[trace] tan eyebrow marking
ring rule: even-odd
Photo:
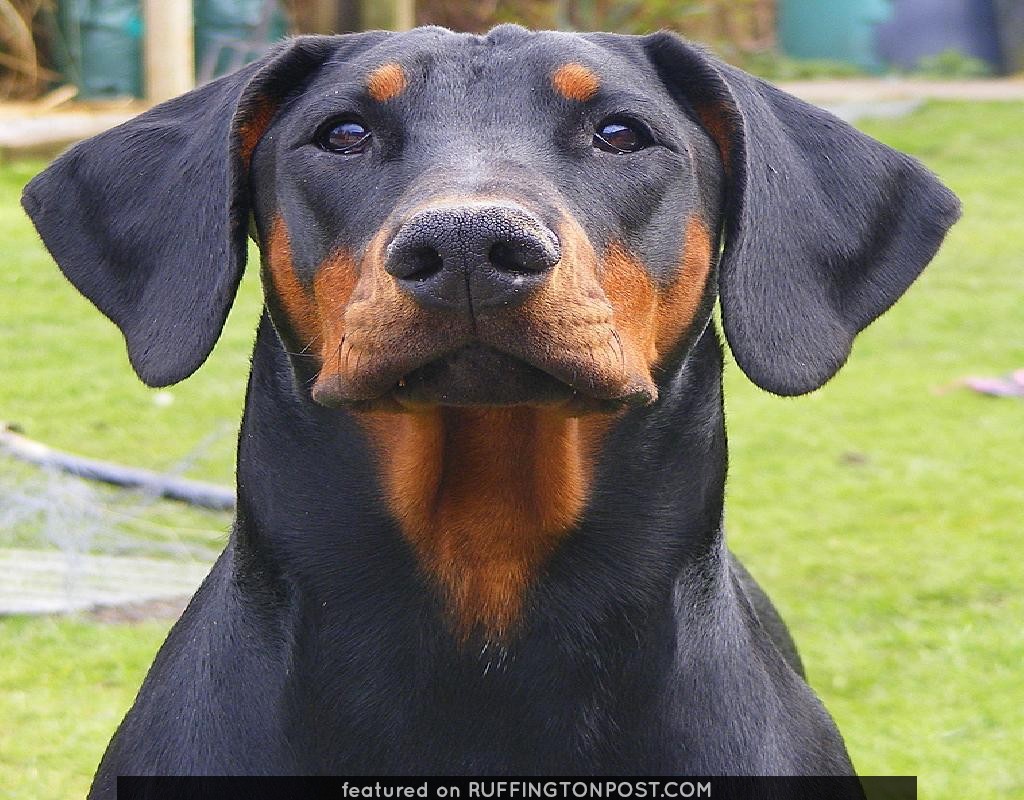
[[[379,102],[385,102],[399,95],[407,86],[408,82],[404,70],[398,63],[390,62],[377,67],[369,74],[366,80],[366,85],[371,98]]]
[[[587,67],[578,63],[566,63],[556,69],[552,75],[551,81],[554,88],[567,99],[579,102],[583,102],[592,98],[600,88],[600,79]]]

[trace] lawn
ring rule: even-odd
[[[730,364],[727,391],[732,455],[728,500],[729,541],[775,598],[800,645],[812,684],[837,720],[862,774],[918,774],[924,799],[1024,797],[1024,766],[1019,751],[1024,722],[1024,584],[1022,519],[1024,506],[1024,402],[980,397],[950,385],[965,374],[998,375],[1024,366],[1024,164],[1020,104],[933,104],[904,119],[865,123],[868,132],[921,158],[961,195],[967,212],[936,261],[900,304],[859,339],[849,366],[822,391],[802,399],[780,399],[760,392]],[[5,255],[0,284],[0,418],[16,422],[33,438],[84,454],[165,470],[186,462],[188,476],[230,482],[233,444],[260,292],[250,273],[222,340],[210,361],[190,381],[158,393],[140,386],[129,371],[118,332],[62,281],[16,206],[19,189],[41,165],[16,163],[0,169],[0,235]],[[83,619],[0,619],[0,796],[18,800],[81,797],[103,748],[168,627],[167,623],[105,624]],[[157,504],[149,512],[220,540],[228,519]],[[0,461],[0,482],[18,471]]]

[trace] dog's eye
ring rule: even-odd
[[[593,139],[593,146],[609,153],[622,154],[635,152],[642,149],[650,144],[650,138],[646,131],[638,124],[623,120],[606,120],[599,125]]]
[[[365,151],[369,145],[372,137],[370,130],[360,122],[351,120],[331,123],[325,126],[317,135],[316,141],[321,148],[330,152],[345,154],[356,154]]]

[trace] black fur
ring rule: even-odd
[[[653,57],[667,80],[683,97],[724,106],[730,121],[732,168],[729,183],[720,286],[725,334],[741,368],[757,385],[784,396],[802,394],[820,387],[839,370],[848,357],[854,336],[893,304],[935,254],[948,228],[959,218],[959,201],[915,160],[865,136],[824,111],[807,104],[738,69],[713,61],[669,34],[657,34],[651,42]]]
[[[523,198],[541,216],[568,207],[597,245],[622,238],[662,285],[672,278],[684,240],[682,221],[697,213],[724,233],[719,282],[727,337],[740,365],[755,382],[776,393],[795,394],[816,389],[841,367],[856,333],[894,302],[929,260],[958,213],[956,199],[915,161],[673,37],[540,34],[506,25],[481,38],[436,29],[295,40],[243,71],[185,95],[72,149],[29,185],[23,201],[53,256],[74,284],[123,330],[135,370],[152,386],[180,380],[200,366],[218,336],[242,270],[250,213],[262,238],[277,211],[291,230],[296,271],[307,279],[339,242],[356,251],[424,199],[462,192]],[[711,290],[692,329],[658,375],[659,400],[622,416],[605,439],[584,514],[531,587],[521,629],[512,642],[460,644],[451,634],[439,600],[386,507],[366,439],[351,413],[314,404],[303,381],[301,357],[290,357],[268,313],[259,327],[238,452],[238,513],[230,544],[170,635],[99,767],[91,798],[113,798],[116,774],[476,773],[483,774],[846,774],[853,770],[838,730],[806,683],[792,642],[766,596],[726,551],[721,523],[727,458],[721,391],[722,355],[710,316]],[[381,136],[373,156],[344,160],[310,146],[317,126],[353,105],[366,70],[391,59],[403,63],[415,90],[382,108],[361,110]],[[661,145],[623,158],[593,158],[587,131],[604,115],[628,111],[646,120]],[[591,65],[602,77],[602,101],[582,110],[544,90],[551,68],[569,60]],[[245,176],[239,133],[269,96],[278,108]],[[727,170],[697,111],[711,104],[728,124]]]

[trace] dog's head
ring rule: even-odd
[[[250,232],[261,248],[266,303],[280,342],[264,341],[289,353],[300,401],[351,408],[377,456],[381,486],[395,520],[444,594],[456,631],[504,639],[512,632],[537,568],[584,516],[596,460],[611,418],[594,414],[656,403],[704,329],[720,296],[727,338],[741,367],[758,384],[781,395],[808,392],[828,380],[846,360],[854,336],[898,298],[935,252],[958,211],[956,199],[921,165],[667,33],[645,37],[536,33],[505,25],[480,38],[437,29],[294,39],[240,72],[211,83],[74,148],[28,185],[23,203],[69,279],[122,329],[135,370],[150,385],[174,383],[196,370],[215,344],[242,273]]]
[[[665,33],[645,37],[536,33],[505,25],[482,37],[436,29],[293,39],[245,69],[177,98],[70,150],[28,186],[23,203],[68,278],[123,330],[133,367],[147,384],[164,385],[184,379],[205,360],[219,334],[243,269],[248,231],[260,242],[268,309],[304,388],[321,405],[400,411],[428,405],[558,405],[576,414],[653,403],[660,372],[686,355],[720,294],[727,337],[741,367],[756,383],[778,394],[798,394],[819,387],[840,368],[857,333],[893,303],[930,259],[959,211],[955,198],[918,163],[864,136],[841,122]]]

